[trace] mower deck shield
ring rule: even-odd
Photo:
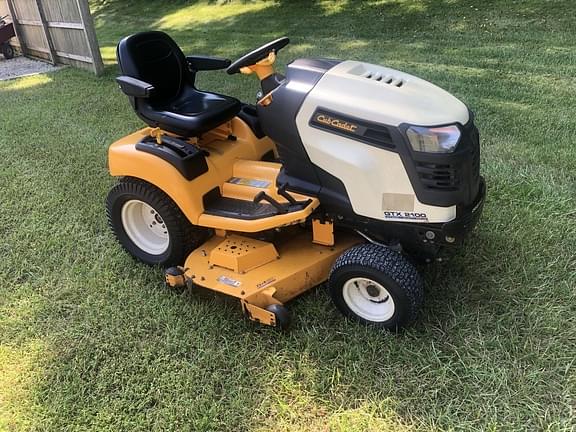
[[[184,266],[186,279],[190,283],[238,298],[245,304],[263,308],[271,304],[282,304],[326,280],[334,261],[346,250],[363,240],[355,235],[340,234],[334,246],[324,246],[312,243],[311,233],[304,231],[286,241],[281,241],[274,245],[268,243],[237,235],[230,236],[226,238],[215,236],[189,255]],[[262,260],[263,264],[254,267],[254,257],[250,257],[248,270],[237,272],[229,267],[241,268],[248,255],[258,253],[257,248],[265,255]],[[278,258],[270,259],[270,249],[278,252]],[[237,253],[240,247],[256,252],[244,251]],[[236,265],[230,264],[235,260],[239,261]],[[223,258],[228,254],[228,259]],[[252,250],[252,246],[258,247]],[[242,309],[247,310],[246,305]]]

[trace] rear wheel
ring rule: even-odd
[[[2,53],[6,59],[11,59],[14,57],[15,53],[14,48],[8,43],[4,43],[1,47]]]
[[[149,183],[133,178],[124,178],[110,192],[107,199],[107,213],[109,224],[121,245],[135,258],[149,265],[169,266],[182,264],[190,251],[198,247],[207,239],[209,230],[193,226],[184,215],[175,203],[162,191]]]
[[[382,246],[373,244],[363,244],[352,248],[342,254],[337,260],[334,265],[329,278],[329,287],[332,298],[336,306],[344,315],[361,322],[376,325],[391,330],[397,330],[410,324],[414,321],[421,307],[423,300],[423,283],[416,269],[404,256],[397,252]]]

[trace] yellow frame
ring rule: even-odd
[[[198,144],[210,152],[210,156],[206,158],[209,168],[208,172],[190,181],[186,180],[174,167],[167,162],[151,154],[136,150],[135,144],[153,132],[153,128],[144,128],[119,140],[111,145],[108,152],[109,171],[112,176],[127,176],[142,179],[154,185],[163,191],[176,203],[192,224],[198,225],[200,216],[203,212],[203,206],[202,201],[203,195],[212,189],[217,185],[221,185],[232,176],[232,172],[235,161],[243,159],[259,161],[263,155],[275,148],[273,142],[268,138],[257,139],[247,125],[237,117],[230,122],[232,132],[236,137],[236,141],[220,139],[217,129],[206,134]]]
[[[336,242],[331,221],[314,220],[312,232],[293,226],[295,235],[273,244],[229,233],[234,232],[253,233],[306,222],[320,204],[317,198],[295,193],[290,193],[297,201],[307,201],[308,205],[302,210],[255,220],[244,220],[204,214],[203,196],[218,186],[222,196],[247,200],[252,200],[257,193],[264,191],[282,204],[288,201],[277,192],[276,181],[281,168],[281,164],[261,161],[262,156],[276,147],[268,137],[258,139],[241,119],[235,118],[198,139],[192,138],[190,142],[208,151],[207,162],[209,171],[190,181],[184,178],[179,171],[167,162],[151,154],[136,150],[136,144],[148,135],[158,138],[165,132],[158,129],[145,128],[127,136],[112,144],[109,150],[109,168],[111,175],[134,177],[147,181],[162,190],[175,202],[192,224],[215,229],[215,235],[188,256],[182,270],[183,276],[166,275],[168,285],[176,286],[195,284],[239,299],[243,310],[251,319],[269,325],[277,325],[275,315],[264,308],[272,304],[282,304],[326,280],[333,263],[342,252],[360,241],[356,236],[340,235]],[[247,250],[241,254],[229,247],[231,241],[241,243]],[[249,184],[231,182],[232,178],[247,179]],[[232,133],[237,139],[227,139]]]

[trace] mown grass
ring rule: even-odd
[[[0,281],[0,430],[222,430],[396,431],[401,430],[574,430],[576,331],[576,167],[574,105],[576,65],[576,37],[572,31],[576,5],[571,1],[388,0],[384,1],[169,2],[100,0],[92,4],[107,71],[100,79],[73,69],[0,83],[0,187]],[[323,286],[290,304],[296,325],[286,334],[241,320],[238,305],[223,298],[192,292],[177,293],[163,290],[162,271],[137,264],[118,247],[107,229],[103,210],[106,193],[113,183],[106,170],[106,145],[141,125],[114,84],[114,45],[125,34],[158,27],[170,32],[187,52],[234,57],[278,35],[289,35],[293,42],[280,56],[281,63],[300,55],[362,59],[395,67],[429,79],[459,96],[475,110],[482,137],[482,169],[489,186],[488,202],[479,228],[451,262],[425,268],[427,303],[417,325],[402,335],[385,334],[344,320],[332,306]],[[252,101],[258,85],[252,78],[207,72],[201,79],[202,85]]]

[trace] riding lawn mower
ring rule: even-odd
[[[147,127],[117,141],[109,148],[109,171],[119,179],[107,197],[107,218],[120,244],[139,261],[164,267],[166,283],[173,287],[204,287],[239,299],[243,312],[254,322],[285,328],[291,320],[285,303],[325,281],[335,305],[346,317],[394,331],[413,323],[423,302],[423,283],[414,262],[439,260],[452,248],[460,244],[477,223],[484,203],[485,185],[480,173],[479,136],[470,110],[454,96],[426,81],[397,70],[362,62],[315,58],[296,59],[287,65],[285,75],[276,72],[273,65],[280,50],[290,42],[284,37],[268,43],[234,61],[204,56],[185,56],[176,43],[164,32],[152,31],[126,36],[118,45],[117,56],[121,74],[116,80]],[[255,105],[243,103],[232,97],[195,88],[196,73],[225,69],[228,74],[254,74],[261,86]]]

